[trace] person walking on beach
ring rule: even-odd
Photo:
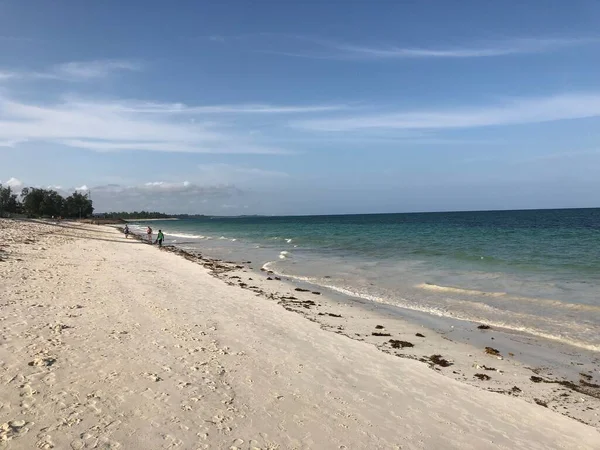
[[[160,229],[158,232],[157,239],[155,243],[158,243],[159,247],[162,247],[162,244],[164,239],[164,235]]]
[[[124,233],[126,237],[127,239],[130,232],[129,227],[128,229],[128,224],[126,224],[124,229]]]
[[[151,243],[152,243],[152,234],[153,232],[151,227],[149,225],[147,228],[147,234],[148,242]]]

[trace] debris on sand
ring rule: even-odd
[[[384,329],[385,327],[381,325],[376,325],[375,328],[378,329]]]
[[[328,316],[337,318],[341,318],[342,316],[338,314],[328,313]]]
[[[37,358],[27,364],[30,366],[46,366],[48,367],[53,365],[56,361],[56,359],[52,357],[48,357],[44,358]]]
[[[452,363],[445,359],[444,359],[441,355],[438,354],[430,356],[430,360],[433,365],[437,365],[443,367],[448,367],[452,365]]]
[[[548,380],[538,376],[531,376],[530,379],[533,383],[538,383],[557,384],[565,388],[570,389],[574,391],[579,393],[588,395],[592,397],[600,399],[600,385],[595,384],[587,382],[584,380],[580,380],[579,385],[568,380]]]
[[[500,354],[499,350],[496,349],[491,347],[485,347],[485,352],[488,354],[495,356],[500,356]]]
[[[482,381],[487,381],[491,379],[491,377],[485,374],[477,373],[479,374],[475,374],[474,377],[477,378]]]
[[[414,344],[411,343],[406,341],[397,340],[391,339],[393,340],[389,340],[390,345],[391,343],[392,348],[399,349],[397,348],[414,347]]]
[[[391,336],[391,334],[389,333],[374,332],[373,331],[372,336],[387,337]]]
[[[544,401],[540,399],[534,398],[535,403],[539,405],[547,408],[548,406],[547,402]]]
[[[420,333],[416,333],[415,336],[418,337],[425,338],[425,335],[424,335]]]
[[[483,325],[479,325],[477,328],[481,330],[487,330],[491,328],[489,325],[481,324]]]
[[[299,288],[295,288],[295,291],[300,292],[309,292],[309,290],[307,289]]]

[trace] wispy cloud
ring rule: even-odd
[[[260,104],[234,104],[191,106],[181,103],[160,103],[127,101],[119,103],[111,103],[107,106],[112,110],[118,110],[122,112],[133,113],[158,114],[221,114],[299,114],[337,111],[348,109],[349,105],[340,104],[320,105],[282,105]],[[72,103],[74,107],[85,109],[93,108],[96,109],[104,107],[103,103],[95,102],[89,103],[89,102],[73,100]]]
[[[309,57],[313,56],[322,57],[326,56],[338,59],[395,59],[418,58],[476,58],[523,54],[542,53],[599,41],[595,39],[584,38],[552,39],[519,39],[496,42],[483,45],[474,45],[451,47],[407,47],[387,45],[383,46],[366,46],[341,43],[330,41],[313,41],[317,44],[335,52],[328,54],[318,54],[311,53],[295,55]]]
[[[23,142],[26,142],[26,139],[11,139],[13,140],[8,140],[0,141],[0,147],[4,147],[13,148],[17,146],[19,144]]]
[[[276,155],[291,154],[293,153],[280,148],[257,145],[251,145],[233,141],[229,142],[224,137],[223,142],[216,142],[211,145],[180,142],[175,140],[159,142],[138,141],[126,142],[119,141],[97,140],[72,139],[56,141],[59,143],[71,147],[104,152],[132,150],[183,153],[240,154],[251,154]]]
[[[68,79],[86,79],[103,78],[115,72],[124,71],[138,71],[142,69],[142,64],[136,61],[124,60],[92,60],[94,61],[76,62],[70,62],[58,65],[53,68],[48,76],[53,76],[62,77]]]
[[[191,122],[187,119],[179,120],[177,116],[148,114],[134,110],[124,110],[121,103],[100,102],[74,103],[68,101],[52,104],[32,104],[0,98],[0,141],[16,145],[20,141],[44,142],[97,151],[109,151],[132,150],[171,152],[262,154],[278,154],[289,153],[283,149],[262,145],[246,133],[237,133],[232,129],[223,130],[212,122],[204,121]]]
[[[84,81],[105,78],[114,73],[126,71],[138,71],[142,69],[143,65],[139,62],[127,60],[94,60],[90,61],[69,62],[58,64],[42,71],[12,70],[8,70],[0,71],[0,81],[7,80],[25,81],[30,80]]]
[[[432,46],[412,46],[393,44],[355,44],[332,39],[326,39],[310,36],[268,33],[259,33],[234,36],[210,36],[209,40],[214,42],[225,43],[232,41],[239,42],[251,42],[255,44],[253,50],[258,52],[313,59],[356,60],[422,59],[431,58],[444,58],[449,59],[493,57],[512,55],[543,53],[600,42],[600,38],[595,37],[533,38],[524,38],[484,41],[452,46],[448,45]]]
[[[417,111],[405,111],[366,115],[358,115],[306,120],[297,120],[290,123],[292,127],[306,130],[340,132],[373,129],[417,130],[430,130],[453,129],[549,122],[563,120],[600,117],[600,93],[557,95],[547,97],[519,99],[508,101],[502,104],[481,107]]]

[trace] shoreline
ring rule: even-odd
[[[342,304],[277,279],[266,272],[260,277],[249,269],[253,264],[230,264],[169,248],[162,250],[125,237],[112,227],[76,224],[53,225],[28,222],[0,221],[5,238],[0,244],[3,336],[0,345],[1,441],[15,448],[214,448],[255,449],[368,448],[372,449],[455,448],[503,448],[528,449],[567,448],[596,449],[600,443],[598,429],[581,423],[513,395],[497,395],[444,376],[447,371],[463,372],[460,359],[453,356],[458,344],[390,316],[383,310],[368,312],[354,303]],[[420,362],[394,356],[410,350],[402,342],[410,342],[427,353],[433,371]],[[509,361],[482,353],[482,364],[503,364]],[[554,384],[530,382],[539,397]],[[363,342],[345,337],[360,325]],[[444,368],[444,360],[454,364]]]
[[[320,325],[322,329],[375,346],[378,350],[398,357],[416,360],[452,379],[492,392],[521,398],[531,403],[550,409],[600,430],[600,417],[596,411],[600,411],[600,353],[517,331],[449,317],[438,317],[428,313],[370,301],[344,294],[272,271],[266,264],[258,270],[250,261],[237,262],[202,256],[202,252],[183,249],[175,245],[163,246],[163,250],[173,252],[186,259],[208,268],[213,276],[233,286],[252,291],[259,296],[276,301],[284,308]],[[369,317],[355,320],[356,310]],[[366,327],[363,322],[377,322],[373,329]],[[133,235],[144,243],[142,235]],[[378,323],[388,320],[388,326]],[[437,364],[440,359],[448,363]]]
[[[193,250],[201,250],[208,255],[225,260],[240,261],[250,259],[287,278],[310,283],[340,295],[359,298],[452,319],[456,318],[535,336],[542,340],[552,340],[560,345],[568,344],[590,351],[600,352],[600,339],[595,331],[600,321],[600,309],[594,287],[598,284],[596,275],[580,278],[574,273],[553,272],[549,269],[556,266],[557,261],[549,262],[547,272],[540,272],[541,266],[528,271],[510,270],[506,267],[494,269],[495,262],[479,263],[479,256],[472,266],[455,261],[451,262],[412,255],[412,251],[394,256],[389,252],[369,253],[364,249],[378,246],[373,242],[355,248],[354,239],[350,239],[347,250],[343,249],[344,241],[334,239],[330,242],[314,241],[306,224],[298,225],[297,231],[285,231],[291,224],[285,223],[263,230],[251,228],[263,223],[234,225],[232,221],[208,225],[193,221],[188,224],[161,225],[167,236],[166,243]],[[520,254],[506,249],[505,255],[507,262]]]

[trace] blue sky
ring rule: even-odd
[[[65,192],[78,188],[91,189],[97,210],[142,209],[211,214],[307,214],[600,206],[600,3],[596,1],[421,1],[225,1],[163,2],[0,1],[0,181],[13,186],[53,186]]]

